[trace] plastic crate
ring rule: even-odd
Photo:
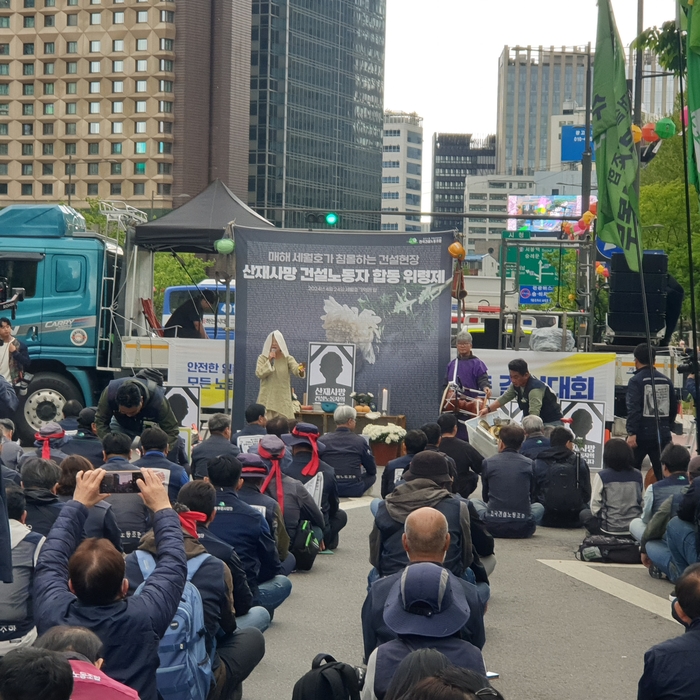
[[[466,421],[466,425],[470,444],[476,449],[485,457],[491,457],[498,453],[498,439],[490,435],[487,435],[483,430],[478,428],[479,421],[485,420],[492,427],[497,417],[507,423],[511,420],[507,414],[501,409],[498,410],[483,417],[477,417]]]

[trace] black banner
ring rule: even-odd
[[[309,341],[356,344],[355,392],[375,394],[385,387],[391,391],[390,414],[406,414],[408,426],[415,428],[437,418],[441,384],[449,358],[451,311],[450,295],[451,263],[447,248],[453,240],[453,233],[313,232],[236,227],[236,327],[234,377],[234,425],[243,425],[245,407],[256,399],[260,387],[254,371],[267,334],[277,329],[284,335],[289,352],[298,361],[306,361]],[[292,386],[300,400],[305,389],[305,381],[292,377]]]

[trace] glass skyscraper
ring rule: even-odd
[[[275,2],[259,2],[252,2],[250,135],[248,203],[264,216],[281,227],[307,228],[306,211],[381,210],[381,198],[385,16],[385,0],[279,0]],[[380,229],[380,215],[342,214],[338,227],[348,229]]]

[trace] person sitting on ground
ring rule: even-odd
[[[337,548],[339,541],[339,533],[347,523],[347,513],[340,509],[340,505],[334,469],[320,458],[319,454],[325,449],[324,443],[319,442],[319,430],[315,425],[304,423],[297,423],[291,433],[282,437],[286,445],[291,447],[293,455],[292,464],[287,468],[285,473],[301,482],[314,494],[314,500],[321,509],[325,523],[322,535],[322,550],[332,552]]]
[[[283,575],[275,541],[265,518],[259,511],[246,503],[239,496],[238,491],[242,485],[241,473],[242,464],[232,455],[223,455],[209,461],[207,480],[216,488],[216,517],[209,527],[211,532],[234,548],[239,556],[244,567],[255,604],[264,606],[272,614],[290,595],[292,587],[290,579]]]
[[[212,671],[215,681],[208,697],[226,698],[242,696],[241,685],[264,656],[265,646],[263,635],[258,629],[237,630],[233,604],[233,582],[230,570],[219,558],[210,555],[200,541],[197,528],[198,514],[192,514],[182,503],[176,503],[174,507],[178,514],[183,531],[185,552],[188,562],[200,557],[198,569],[188,579],[200,594],[204,618],[204,634],[207,654],[212,660]],[[146,580],[145,575],[157,557],[158,551],[153,531],[149,531],[142,539],[137,550],[126,556],[125,576],[129,586],[129,595],[133,596],[140,585]]]
[[[314,530],[319,541],[323,538],[325,523],[323,514],[311,495],[301,482],[285,474],[282,470],[287,453],[287,447],[280,437],[272,434],[263,437],[257,447],[257,453],[271,470],[271,476],[266,479],[267,487],[263,483],[264,491],[277,501],[283,509],[284,524],[290,539],[290,551],[294,551],[297,534],[303,522],[307,520]],[[287,419],[279,416],[270,420],[268,426],[274,421]]]
[[[647,526],[660,507],[668,498],[685,492],[690,484],[688,477],[688,467],[690,460],[690,453],[686,447],[670,443],[664,449],[661,454],[662,475],[663,479],[647,486],[643,499],[643,509],[641,517],[633,519],[629,526],[629,530],[633,537],[640,543]]]
[[[97,429],[95,421],[96,408],[89,407],[82,410],[78,416],[77,422],[78,426],[76,434],[60,449],[67,455],[80,455],[86,458],[92,463],[93,467],[98,468],[104,462],[103,455],[103,448],[101,440],[97,437]]]
[[[135,467],[156,469],[168,475],[167,479],[168,491],[171,502],[175,501],[180,490],[189,480],[189,476],[184,468],[168,459],[168,435],[158,427],[144,429],[140,439],[140,448],[143,456],[132,464]]]
[[[382,474],[381,485],[381,497],[385,498],[403,478],[403,473],[409,469],[410,463],[414,456],[424,450],[428,443],[427,437],[423,431],[419,430],[408,430],[404,438],[403,443],[404,455],[388,462]]]
[[[434,649],[419,649],[412,652],[401,661],[387,690],[384,700],[404,700],[409,691],[421,681],[426,678],[430,678],[440,671],[452,665],[449,659],[442,653]]]
[[[121,532],[117,523],[111,504],[106,501],[101,501],[89,510],[88,516],[84,527],[86,537],[105,538],[109,540],[118,551],[122,552],[121,539]],[[94,469],[91,463],[85,458],[78,455],[72,455],[63,460],[60,467],[60,478],[56,492],[61,502],[67,502],[72,500],[76,485],[76,476],[78,472],[88,472]]]
[[[548,527],[580,527],[580,511],[589,506],[591,495],[590,471],[586,462],[578,452],[574,452],[574,437],[569,429],[564,427],[556,427],[550,435],[550,447],[539,452],[539,456],[534,461],[534,473],[537,484],[536,501],[544,506],[544,513],[541,524]]]
[[[238,455],[237,459],[242,463],[241,477],[243,482],[237,494],[242,500],[263,513],[275,541],[281,564],[281,573],[287,577],[295,568],[295,556],[289,552],[290,538],[286,529],[281,508],[277,501],[269,495],[262,493],[261,488],[269,474],[269,467],[258,454],[249,454],[245,453]]]
[[[93,700],[98,697],[102,700],[139,700],[137,692],[129,687],[110,678],[102,669],[105,660],[101,656],[103,646],[98,636],[86,628],[82,627],[58,626],[50,629],[34,643],[35,648],[61,653],[67,658],[73,671],[74,685],[71,700]]]
[[[255,403],[248,406],[245,410],[245,416],[246,424],[244,428],[235,433],[231,437],[231,443],[240,448],[238,441],[238,437],[257,436],[261,436],[266,434],[266,407],[260,403]]]
[[[468,621],[471,611],[461,586],[454,583],[455,579],[446,569],[435,563],[419,562],[405,568],[389,593],[384,609],[384,621],[397,638],[380,645],[369,656],[365,681],[361,696],[363,700],[383,700],[389,685],[402,659],[417,648],[432,648],[444,654],[456,666],[473,670],[485,675],[486,671],[481,651],[475,646],[459,637],[460,631]]]
[[[392,575],[408,566],[409,560],[403,545],[403,528],[409,513],[425,506],[438,510],[447,519],[450,541],[444,564],[446,568],[458,577],[462,577],[473,560],[469,512],[466,501],[450,492],[452,482],[444,456],[434,452],[424,451],[414,457],[409,470],[404,473],[404,483],[397,486],[378,507],[370,537],[370,562],[377,572],[369,578]]]
[[[482,499],[472,499],[472,503],[484,520],[489,531],[494,537],[513,538],[527,538],[533,535],[544,514],[544,506],[534,500],[536,492],[536,484],[532,461],[518,453],[524,439],[525,432],[519,425],[509,424],[502,427],[499,436],[499,453],[484,460],[481,473],[482,487]]]
[[[619,438],[611,438],[605,445],[603,452],[603,469],[595,475],[593,481],[590,508],[582,510],[580,516],[581,523],[591,535],[605,534],[626,536],[630,534],[629,529],[631,521],[642,515],[642,479],[641,472],[635,468],[635,461],[632,449],[627,442]]]
[[[440,426],[436,423],[426,423],[419,429],[426,435],[428,442],[423,451],[432,451],[442,454],[448,465],[448,469],[453,482],[449,489],[454,489],[454,482],[457,477],[456,465],[454,461],[450,456],[446,455],[440,451],[441,436],[442,432]]]
[[[111,380],[101,395],[95,416],[98,437],[102,440],[110,433],[124,433],[133,439],[143,434],[145,421],[158,425],[168,436],[168,445],[172,461],[177,461],[179,436],[179,423],[164,393],[164,389],[142,372],[137,376]]]
[[[277,415],[267,421],[266,426],[266,430],[267,436],[275,436],[281,440],[283,435],[289,434],[297,421],[292,421],[281,415]],[[281,459],[281,467],[284,470],[290,466],[292,462],[292,449],[286,446]],[[259,455],[259,443],[250,448],[249,452]]]
[[[408,567],[413,566],[417,562],[431,562],[443,566],[450,544],[447,520],[443,514],[434,508],[422,507],[411,512],[406,519],[401,540],[402,546],[408,556]],[[384,607],[390,591],[401,576],[403,569],[395,573],[372,582],[361,612],[365,659],[369,657],[373,650],[379,645],[396,638],[396,634],[385,624],[383,617]],[[471,611],[469,618],[459,633],[461,638],[482,649],[485,643],[484,616],[485,606],[475,585],[450,573],[452,585],[462,587]]]
[[[179,514],[184,518],[193,522],[196,526],[197,535],[200,543],[208,553],[224,562],[230,571],[233,584],[233,602],[237,629],[256,627],[263,633],[270,625],[270,615],[264,607],[253,605],[253,597],[243,565],[234,548],[216,536],[208,529],[216,514],[216,489],[207,481],[199,481],[185,484],[178,495],[177,503],[188,508],[191,515]]]
[[[58,423],[63,429],[67,437],[73,437],[77,432],[79,426],[78,419],[80,413],[84,407],[78,400],[69,400],[64,405],[62,409],[63,418]]]
[[[333,415],[334,421],[337,426],[335,432],[323,435],[320,439],[325,446],[324,461],[335,469],[339,497],[360,497],[371,489],[376,480],[377,467],[374,457],[367,441],[361,436],[355,433],[357,412],[353,407],[345,405],[337,407]]]
[[[106,471],[99,469],[77,475],[74,499],[66,504],[40,552],[35,577],[35,617],[38,632],[42,634],[52,627],[62,625],[86,627],[98,635],[104,646],[105,674],[137,691],[141,700],[157,700],[156,673],[159,664],[158,647],[177,610],[186,582],[187,564],[180,521],[170,505],[166,490],[156,475],[146,469],[137,484],[146,507],[154,513],[153,529],[157,551],[156,565],[139,595],[127,598],[128,582],[124,577],[125,565],[123,556],[106,539],[89,539],[81,542],[89,508],[104,499],[99,488]]]
[[[21,471],[22,486],[26,500],[27,517],[26,524],[34,531],[46,536],[60,514],[63,504],[56,495],[61,472],[59,468],[53,461],[34,457],[24,461]]]
[[[19,463],[24,453],[22,448],[19,443],[14,441],[15,423],[7,417],[0,420],[0,463],[7,468],[15,471],[19,471]]]
[[[453,485],[454,491],[466,499],[475,491],[478,481],[478,475],[482,470],[483,457],[474,447],[467,442],[457,438],[458,422],[454,413],[442,413],[437,421],[441,431],[441,436],[439,444],[439,451],[453,459],[456,467],[456,478]]]
[[[481,674],[466,669],[450,666],[431,677],[419,682],[402,700],[434,700],[438,698],[446,700],[480,700],[487,697],[493,700],[505,700],[499,691],[493,688],[487,679]]]
[[[74,685],[73,672],[69,662],[63,654],[31,647],[22,647],[9,652],[0,663],[0,697],[4,700],[71,700]]]
[[[213,312],[213,308],[217,303],[218,297],[215,290],[201,290],[186,300],[175,309],[163,328],[164,337],[172,337],[196,339],[204,339],[208,338],[203,319],[204,313]]]
[[[67,455],[62,448],[71,440],[65,436],[65,433],[58,423],[54,422],[50,422],[43,425],[35,435],[34,450],[25,450],[19,462],[20,469],[26,460],[33,458],[41,458],[47,460],[51,460],[58,465]]]
[[[684,529],[684,523],[676,517],[685,494],[691,487],[696,478],[700,475],[700,456],[695,456],[690,461],[688,467],[688,476],[689,486],[680,492],[666,498],[651,518],[644,531],[640,544],[642,562],[649,570],[650,575],[654,578],[660,578],[664,575],[674,583],[690,562],[674,562],[668,542],[668,527],[673,519],[674,524],[671,530],[671,537],[678,534],[678,529]],[[694,527],[690,530],[694,535]]]
[[[118,492],[109,494],[107,501],[111,506],[119,528],[121,532],[121,540],[122,550],[127,554],[136,549],[142,536],[151,528],[151,516],[144,501],[138,493]],[[135,472],[140,470],[129,462],[132,440],[128,435],[121,433],[108,433],[103,440],[103,449],[104,463],[101,467],[108,472],[120,471]]]
[[[11,543],[12,569],[12,583],[0,583],[0,657],[18,647],[30,646],[37,636],[33,615],[33,586],[36,562],[45,538],[26,525],[26,501],[23,492],[16,488],[9,488],[5,491]]]
[[[207,465],[209,460],[220,455],[228,454],[235,456],[239,454],[239,448],[231,442],[231,421],[229,416],[221,413],[215,413],[209,419],[207,425],[210,434],[208,438],[196,445],[192,451],[192,475],[195,480],[202,479],[207,476]]]
[[[550,447],[550,438],[544,435],[544,424],[542,420],[539,416],[531,415],[523,417],[522,425],[526,437],[520,449],[520,453],[534,461],[539,455],[543,451]]]
[[[658,700],[662,699],[685,700],[697,700],[700,683],[700,666],[697,662],[700,651],[700,564],[695,563],[688,567],[676,582],[676,599],[673,604],[675,616],[686,628],[686,633],[652,647],[644,656],[644,671],[638,683],[638,700]]]

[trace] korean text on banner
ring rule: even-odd
[[[516,353],[506,350],[480,350],[475,353],[487,366],[492,383],[494,397],[501,395],[511,384],[507,364],[514,359],[522,359],[527,362],[530,373],[547,384],[560,400],[575,401],[592,401],[605,403],[606,409],[605,421],[614,420],[614,396],[616,361],[616,355],[612,353],[543,352],[525,351]]]
[[[170,347],[168,369],[168,384],[185,387],[200,387],[200,408],[210,408],[219,409],[224,407],[225,379],[225,341],[209,339],[179,339],[170,339]],[[230,369],[230,388],[233,389],[233,365]]]

